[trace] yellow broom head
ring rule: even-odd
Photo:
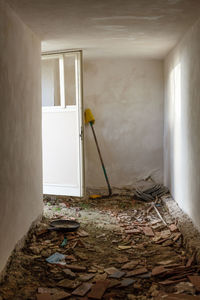
[[[95,123],[95,119],[90,109],[86,109],[85,112],[85,122],[86,124],[90,123],[94,124]]]

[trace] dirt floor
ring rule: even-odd
[[[167,225],[163,223],[153,207],[148,203],[136,200],[127,195],[96,200],[71,198],[53,199],[45,198],[44,203],[44,217],[38,226],[30,232],[24,247],[21,251],[13,254],[5,279],[0,288],[0,299],[36,299],[40,300],[45,299],[136,299],[140,300],[153,299],[199,299],[200,283],[199,276],[200,266],[195,265],[195,256],[186,252],[182,244],[182,238],[175,221],[169,215],[161,200],[156,203],[156,207],[159,211]],[[50,222],[55,219],[74,220],[80,222],[80,228],[75,233],[68,233],[48,230]],[[54,263],[47,262],[46,259],[55,253],[64,254]]]

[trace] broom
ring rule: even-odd
[[[106,181],[108,189],[108,197],[112,195],[112,191],[108,178],[105,166],[103,160],[98,143],[94,128],[93,124],[95,123],[95,120],[90,109],[86,109],[85,112],[85,123],[87,124],[89,123],[91,127],[94,138],[96,145],[99,156],[101,163],[101,164]],[[93,199],[98,198],[102,198],[102,196],[98,195],[92,195],[89,197]]]

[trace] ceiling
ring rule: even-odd
[[[200,16],[200,0],[7,0],[21,18],[42,40],[42,51],[49,51],[67,49],[84,49],[86,54],[95,55],[106,55],[131,56],[162,59],[175,45],[181,37],[187,30]]]

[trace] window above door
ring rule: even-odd
[[[69,53],[44,55],[42,57],[42,105],[43,111],[56,111],[65,109],[69,110],[73,110],[75,107],[77,102],[78,88],[78,83],[79,77],[77,63],[77,54],[72,52]]]

